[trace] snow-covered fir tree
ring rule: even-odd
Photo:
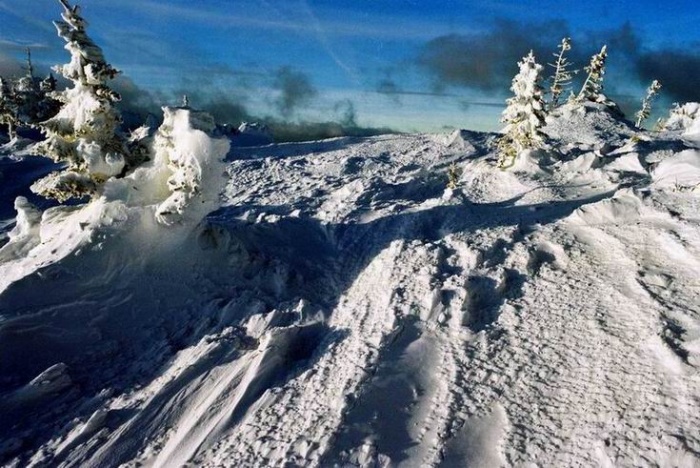
[[[61,107],[61,102],[54,98],[57,86],[57,81],[51,73],[42,80],[38,82],[40,96],[37,107],[33,112],[35,119],[32,123],[36,124],[44,121],[56,115]]]
[[[169,225],[175,224],[187,219],[200,219],[207,212],[216,206],[219,191],[223,182],[224,167],[222,160],[231,147],[228,138],[213,137],[216,127],[215,119],[206,112],[192,110],[188,105],[177,108],[163,107],[164,119],[153,139],[153,163],[156,169],[167,174],[167,189],[170,195],[160,203],[156,210],[156,219],[160,224]]]
[[[56,80],[51,76],[44,80],[34,76],[34,69],[31,59],[31,53],[28,48],[27,57],[26,74],[17,79],[10,80],[0,79],[0,123],[7,125],[9,134],[13,137],[19,127],[30,127],[55,115],[61,104],[50,95],[56,88]]]
[[[592,56],[589,65],[584,68],[588,75],[579,93],[576,98],[576,101],[581,102],[586,101],[603,102],[608,99],[602,94],[603,88],[603,81],[607,56],[607,47],[605,44],[599,53]]]
[[[501,122],[507,124],[502,131],[503,135],[498,141],[498,167],[505,168],[513,165],[518,154],[525,149],[538,148],[543,142],[543,135],[539,129],[545,124],[545,114],[544,91],[541,85],[541,73],[544,67],[537,63],[532,51],[519,62],[519,72],[513,79],[511,89],[515,96],[506,100],[507,106],[502,115]]]
[[[0,77],[0,124],[5,125],[10,139],[14,138],[16,135],[16,128],[18,123],[16,98],[10,83],[2,77]]]
[[[17,105],[17,110],[19,125],[30,126],[48,118],[52,116],[51,112],[53,109],[53,115],[58,109],[58,103],[44,92],[41,85],[42,81],[34,75],[34,67],[32,62],[30,49],[27,49],[27,64],[25,67],[26,74],[14,82],[14,94]]]
[[[642,106],[640,110],[635,114],[636,120],[635,126],[641,127],[642,123],[650,116],[651,112],[651,104],[653,100],[657,95],[661,88],[661,84],[658,80],[654,80],[651,84],[647,90],[646,94],[642,101]]]
[[[700,129],[700,103],[692,102],[682,104],[676,103],[672,104],[668,118],[664,119],[660,126],[660,130],[676,132],[693,132],[694,127]]]
[[[119,132],[120,116],[113,104],[120,99],[118,94],[108,87],[107,82],[120,73],[106,62],[101,49],[90,38],[86,32],[87,22],[81,17],[79,6],[71,6],[67,0],[59,0],[63,6],[62,21],[54,21],[59,36],[66,41],[65,49],[71,54],[71,62],[53,69],[72,82],[72,87],[53,94],[62,104],[60,112],[40,125],[47,138],[37,148],[37,153],[67,164],[66,169],[51,174],[33,185],[32,190],[41,195],[63,201],[75,197],[82,197],[94,194],[106,179],[120,175],[138,163],[131,155],[126,138]]]
[[[40,89],[46,94],[56,91],[57,85],[57,81],[53,74],[49,73],[40,83]]]
[[[550,109],[554,108],[558,105],[561,95],[570,84],[575,72],[570,70],[571,64],[565,54],[571,50],[571,38],[564,37],[558,47],[559,52],[553,54],[556,58],[555,63],[549,65],[554,68],[554,73],[550,80],[551,84],[550,88],[551,100],[549,104]]]

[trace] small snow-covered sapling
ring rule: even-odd
[[[519,153],[524,150],[540,147],[544,140],[544,136],[540,129],[545,125],[545,115],[544,91],[541,85],[541,73],[544,67],[536,62],[533,52],[531,52],[519,62],[519,72],[513,79],[511,89],[515,95],[506,101],[507,106],[502,115],[501,122],[506,124],[497,145],[498,153],[498,167],[505,169],[513,165]]]
[[[647,90],[646,94],[642,101],[642,106],[640,110],[635,114],[636,120],[636,127],[640,128],[643,122],[650,116],[651,112],[651,104],[653,100],[657,95],[661,88],[661,84],[658,80],[654,80],[651,84]]]

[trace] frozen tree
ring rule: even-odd
[[[447,173],[448,179],[447,188],[451,190],[456,189],[459,185],[459,181],[461,174],[461,172],[453,162],[449,167]]]
[[[81,16],[78,6],[71,6],[67,0],[59,0],[63,6],[62,21],[54,21],[59,36],[66,41],[65,49],[70,53],[71,62],[53,69],[72,82],[72,87],[54,94],[63,106],[55,116],[39,125],[47,137],[37,148],[37,153],[66,164],[66,169],[51,174],[33,185],[32,190],[41,195],[63,201],[74,197],[78,198],[94,194],[105,180],[120,175],[138,163],[131,156],[126,138],[119,133],[120,116],[114,105],[120,96],[108,87],[107,81],[115,77],[119,72],[106,62],[101,49],[90,39],[86,32],[87,23]]]
[[[654,80],[651,84],[647,90],[646,96],[642,99],[642,106],[640,110],[635,114],[636,120],[636,126],[641,128],[641,125],[649,116],[651,112],[651,104],[653,100],[656,96],[661,88],[661,84],[658,80]]]
[[[28,46],[26,50],[27,56],[27,65],[25,68],[26,71],[28,76],[33,78],[34,76],[34,68],[32,63],[31,54],[31,50]]]
[[[599,53],[592,56],[589,64],[584,69],[588,74],[580,92],[576,98],[576,101],[581,102],[585,101],[602,102],[606,100],[605,96],[602,94],[603,86],[603,79],[605,71],[605,64],[607,57],[607,47],[605,44]]]
[[[14,89],[14,94],[17,106],[17,116],[19,125],[27,125],[37,121],[36,114],[41,98],[38,88],[32,78],[25,76],[16,81]]]
[[[18,127],[27,126],[32,126],[55,115],[59,107],[59,103],[51,97],[51,92],[55,90],[56,80],[46,82],[34,76],[34,69],[31,59],[31,52],[27,48],[27,57],[26,74],[16,80],[0,80],[0,123],[6,124],[10,133],[15,134]]]
[[[558,47],[560,52],[553,54],[556,58],[555,64],[548,64],[554,68],[554,74],[551,79],[551,88],[550,86],[551,101],[549,107],[553,108],[557,106],[561,95],[565,89],[570,85],[575,71],[573,72],[569,69],[571,64],[570,63],[565,55],[569,51],[571,50],[571,39],[564,37]]]
[[[0,124],[6,125],[10,139],[14,138],[16,135],[16,129],[18,121],[17,114],[17,107],[16,98],[13,90],[8,81],[1,77],[0,78]]]
[[[50,73],[45,79],[38,81],[39,97],[37,106],[33,111],[33,119],[32,124],[37,124],[55,116],[61,108],[61,102],[53,97],[56,91],[57,81]]]
[[[519,62],[519,72],[513,79],[511,89],[515,96],[506,100],[507,106],[502,115],[501,122],[506,124],[503,130],[503,136],[499,139],[498,146],[499,159],[498,166],[505,169],[513,165],[518,154],[526,149],[539,147],[543,141],[543,135],[540,130],[545,121],[544,101],[543,97],[544,91],[541,85],[541,74],[543,67],[537,63],[532,51]]]
[[[199,219],[218,204],[218,193],[224,180],[223,176],[224,168],[222,160],[229,150],[230,146],[228,139],[211,137],[216,125],[213,117],[207,113],[193,110],[185,106],[178,108],[163,108],[164,119],[153,140],[154,167],[163,169],[167,175],[167,190],[171,194],[158,207],[155,214],[158,222],[167,225],[175,224],[187,219]]]
[[[700,103],[694,102],[682,104],[673,103],[669,116],[663,123],[661,126],[661,130],[679,132],[694,132],[693,128],[700,128]]]
[[[51,72],[49,75],[45,79],[41,81],[40,86],[40,90],[47,95],[52,92],[56,91],[57,81]]]
[[[34,76],[34,69],[31,57],[31,50],[27,48],[27,65],[25,66],[26,74],[14,82],[14,94],[17,105],[18,123],[21,125],[32,125],[49,116],[42,111],[44,107],[44,101],[49,98],[45,94],[41,89],[41,80]]]

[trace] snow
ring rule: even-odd
[[[30,204],[28,200],[24,197],[17,197],[15,200],[14,206],[17,213],[15,226],[8,234],[9,239],[16,242],[19,239],[32,235],[35,230],[39,227],[41,217],[41,213],[37,208]]]
[[[208,136],[215,128],[214,119],[208,114],[187,109],[178,109],[164,108],[164,121],[156,135],[154,142],[154,167],[145,168],[147,172],[168,170],[167,188],[171,193],[169,197],[159,205],[156,211],[156,217],[160,223],[168,225],[181,220],[186,213],[190,221],[199,222],[207,213],[218,207],[218,196],[223,184],[224,168],[222,162],[231,147],[229,141],[223,138],[213,139]]]
[[[696,150],[685,150],[670,156],[660,161],[654,170],[652,174],[656,187],[684,189],[691,189],[700,187],[700,151]]]
[[[461,131],[448,135],[394,135],[236,148],[217,133],[209,117],[186,108],[169,109],[153,143],[154,158],[122,178],[107,181],[100,196],[88,203],[39,209],[21,197],[15,201],[16,220],[2,225],[8,239],[0,250],[0,463],[12,466],[692,466],[700,464],[700,284],[700,204],[698,198],[700,147],[681,130],[639,134],[602,104],[587,103],[578,109],[568,103],[547,120],[545,148],[522,153],[511,170],[496,169],[495,135]],[[445,190],[452,163],[462,171],[457,189]],[[31,170],[21,159],[4,167]]]
[[[511,168],[516,161],[516,157],[526,149],[541,147],[543,135],[539,128],[545,124],[545,103],[543,97],[544,91],[541,85],[541,73],[544,67],[536,62],[532,50],[530,53],[519,62],[519,72],[513,79],[511,89],[515,95],[506,101],[507,106],[502,114],[501,121],[507,125],[502,129],[503,136],[499,141],[499,149],[501,156],[498,165],[502,168]]]
[[[665,121],[663,126],[665,130],[680,133],[682,136],[693,139],[700,139],[700,103],[691,102],[678,106],[671,111],[669,118]]]

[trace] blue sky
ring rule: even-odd
[[[588,58],[607,42],[610,57],[605,91],[631,112],[647,83],[657,77],[665,84],[663,106],[675,101],[700,100],[696,83],[700,74],[700,8],[692,1],[657,2],[647,1],[563,1],[357,0],[353,2],[334,0],[252,0],[230,1],[83,0],[79,5],[90,24],[89,33],[104,50],[107,59],[124,72],[121,85],[131,101],[141,92],[140,104],[171,104],[186,91],[194,107],[216,107],[223,119],[265,118],[298,122],[335,120],[367,127],[387,127],[404,131],[436,131],[458,127],[485,130],[499,129],[498,119],[518,59],[532,48],[541,62],[547,62],[562,36],[572,36],[576,66],[583,67]],[[25,45],[32,45],[35,61],[46,67],[66,61],[67,55],[50,22],[59,17],[61,7],[57,0],[0,0],[0,72],[10,74]]]

